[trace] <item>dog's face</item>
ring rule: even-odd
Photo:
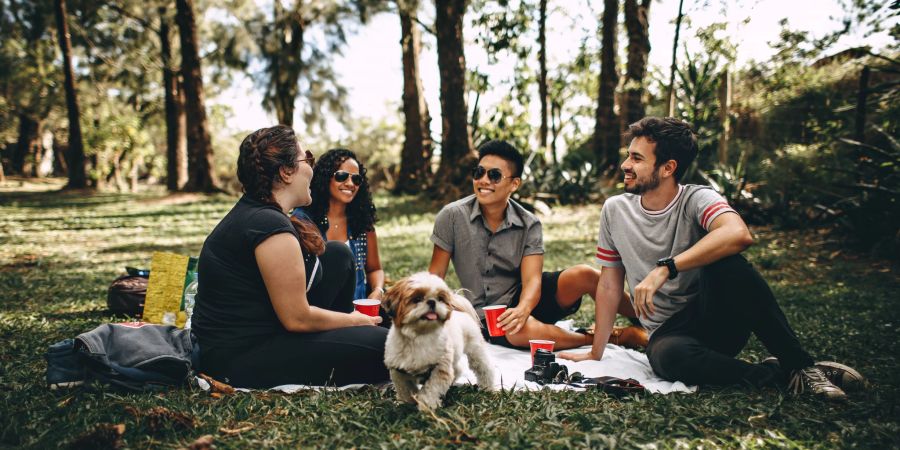
[[[385,297],[386,308],[393,318],[393,327],[406,327],[423,332],[439,328],[450,316],[453,310],[452,304],[454,295],[441,278],[429,273],[422,272],[410,276],[399,281],[386,292]]]

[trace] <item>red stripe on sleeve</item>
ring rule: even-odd
[[[712,218],[719,211],[725,210],[732,211],[734,210],[726,204],[720,204],[706,213],[705,212],[702,224],[704,229],[708,229],[708,225]]]
[[[611,262],[619,262],[621,261],[621,257],[616,257],[606,256],[598,252],[596,255],[596,258],[604,261]]]
[[[597,248],[597,252],[600,253],[613,257],[618,257],[620,253],[610,250],[608,250],[598,246]]]

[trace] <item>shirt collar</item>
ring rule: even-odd
[[[497,231],[513,226],[524,227],[524,222],[521,216],[515,207],[514,202],[509,199],[506,209],[506,216]],[[473,221],[482,216],[482,213],[477,198],[473,198],[473,201],[469,217],[470,221]]]

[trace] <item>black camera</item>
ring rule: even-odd
[[[556,383],[566,383],[569,377],[568,370],[566,366],[557,363],[554,353],[543,349],[537,349],[534,355],[534,359],[533,366],[524,373],[526,380],[541,384]]]

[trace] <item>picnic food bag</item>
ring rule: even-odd
[[[197,266],[197,258],[165,252],[156,252],[152,255],[150,276],[144,306],[143,321],[148,323],[167,324],[183,327],[186,321],[185,304],[185,289],[195,279]]]

